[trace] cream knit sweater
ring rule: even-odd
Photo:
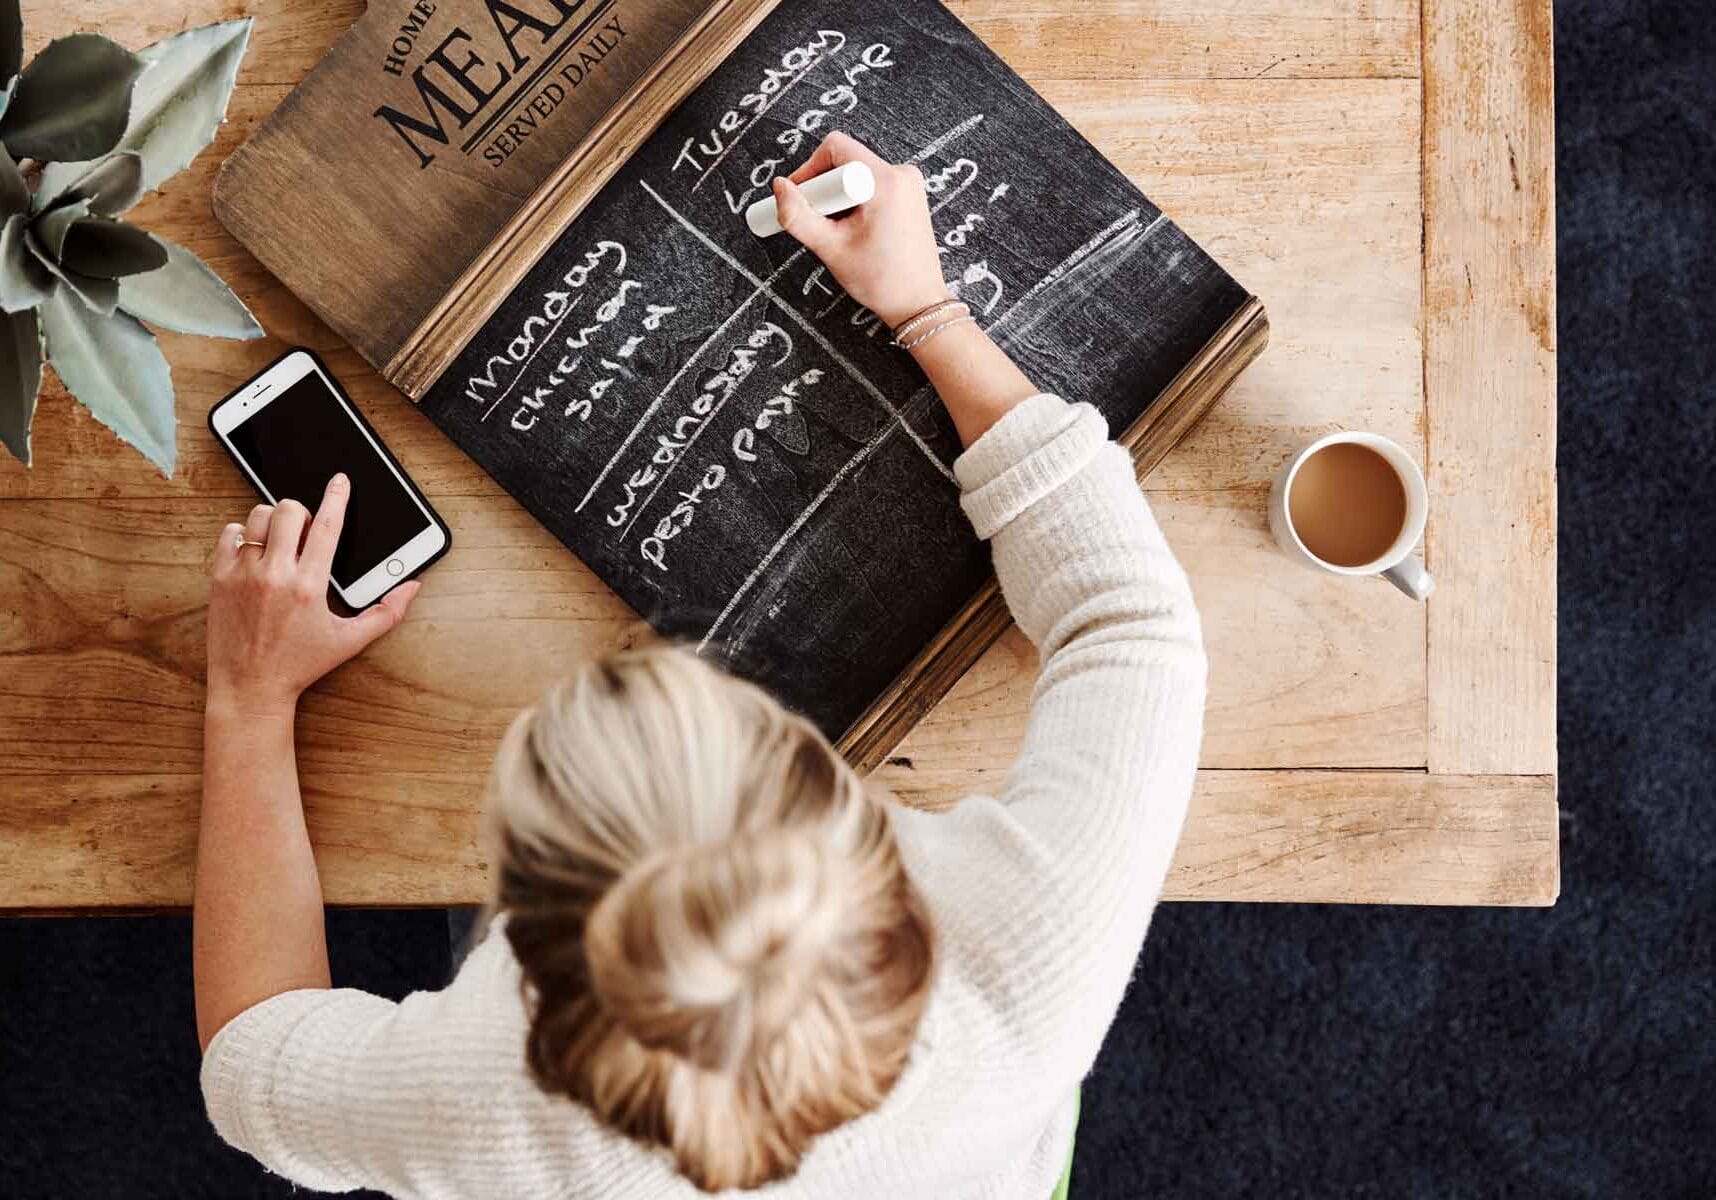
[[[1044,655],[1023,749],[996,796],[974,795],[941,816],[901,810],[896,821],[908,868],[924,894],[938,932],[938,975],[909,1065],[881,1108],[818,1139],[794,1177],[756,1193],[780,1200],[1048,1200],[1073,1135],[1075,1089],[1091,1067],[1125,989],[1173,853],[1190,794],[1200,739],[1206,668],[1192,595],[1135,483],[1132,465],[1094,409],[1042,395],[1014,409],[955,464],[965,509],[981,538],[993,539],[994,562],[1016,621]],[[664,1155],[605,1130],[584,1107],[539,1093],[526,1074],[519,969],[503,936],[490,933],[447,989],[395,1003],[354,990],[288,992],[233,1019],[207,1049],[201,1079],[212,1122],[225,1139],[292,1181],[333,1192],[369,1186],[403,1198],[685,1198],[699,1195]]]

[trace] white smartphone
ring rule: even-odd
[[[331,585],[340,601],[353,611],[366,608],[399,584],[418,575],[450,548],[450,531],[392,457],[315,354],[300,348],[286,354],[214,407],[209,414],[209,427],[267,502],[274,504],[293,498],[314,512],[331,476],[343,471],[352,482],[347,514],[333,564]]]

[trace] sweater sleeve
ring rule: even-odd
[[[992,541],[994,563],[1012,614],[1043,657],[1022,749],[997,798],[971,797],[952,814],[965,827],[954,841],[961,874],[981,873],[981,884],[957,888],[962,944],[982,946],[971,969],[1037,1067],[1064,1067],[1069,1085],[1088,1069],[1119,1004],[1178,841],[1193,784],[1201,735],[1207,668],[1192,592],[1138,486],[1131,458],[1108,438],[1105,421],[1094,408],[1040,395],[1013,409],[955,464],[964,506],[978,534]]]
[[[221,1138],[297,1184],[332,1193],[372,1187],[396,1195],[416,1195],[455,1154],[483,1153],[481,1139],[460,1147],[463,1133],[492,1126],[511,1101],[486,1082],[511,1072],[523,1049],[515,999],[509,1005],[506,940],[490,932],[446,990],[413,994],[399,1003],[351,989],[293,991],[277,995],[241,1013],[216,1034],[203,1058],[201,1082],[210,1119]]]

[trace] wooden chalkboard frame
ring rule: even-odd
[[[708,9],[630,89],[571,155],[541,184],[382,368],[383,376],[415,402],[420,401],[563,232],[671,114],[733,52],[782,0],[713,0]],[[997,580],[993,576],[836,742],[837,749],[860,771],[872,771],[1012,623]],[[1251,297],[1118,440],[1131,451],[1141,480],[1196,426],[1236,377],[1268,344],[1268,319],[1262,303]]]

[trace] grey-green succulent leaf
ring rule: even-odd
[[[151,191],[187,165],[213,138],[224,116],[252,23],[249,17],[200,27],[157,42],[138,53],[148,65],[133,94],[130,120],[115,149],[139,154],[142,160],[142,192]],[[45,168],[38,188],[56,195],[90,167],[90,163],[57,161]]]
[[[41,214],[35,219],[31,227],[36,238],[55,263],[61,260],[65,241],[74,222],[88,215],[88,202],[79,198],[72,199]]]
[[[119,285],[119,308],[153,325],[178,332],[245,340],[261,337],[263,329],[242,301],[193,253],[159,236],[154,239],[166,250],[167,264],[160,269],[122,279]]]
[[[8,106],[0,119],[0,139],[16,158],[28,157],[58,162],[91,160],[113,149],[127,129],[134,84],[145,65],[142,58],[100,34],[80,33],[57,39],[44,48],[19,75]]]
[[[0,371],[0,442],[27,467],[31,464],[31,443],[30,434],[41,378],[43,361],[37,315],[33,310],[0,315],[0,361],[5,365]]]
[[[100,315],[111,315],[117,306],[118,285],[115,280],[91,277],[67,269],[49,255],[33,229],[25,231],[25,244],[35,261],[52,273],[65,286],[54,289],[53,296],[64,296],[68,291],[88,309]]]
[[[153,336],[136,318],[121,312],[104,317],[89,312],[60,289],[42,307],[41,314],[47,358],[69,391],[105,424],[132,445],[170,478],[176,464],[176,419],[170,369]]]
[[[8,217],[13,214],[28,211],[31,201],[30,188],[15,160],[0,143],[0,218]]]
[[[0,84],[8,84],[19,72],[22,64],[23,46],[22,18],[19,0],[0,0]]]
[[[50,195],[46,188],[38,188],[33,203],[34,208],[40,211],[74,199],[85,199],[90,212],[104,216],[116,216],[135,204],[142,194],[142,161],[139,155],[121,150],[96,161],[95,165],[71,181],[62,194]]]
[[[24,214],[12,214],[0,229],[0,311],[9,314],[19,313],[35,307],[44,301],[53,290],[55,279],[53,273],[41,264],[27,246],[28,217]]]
[[[111,218],[89,216],[73,222],[64,243],[60,263],[66,268],[92,277],[112,279],[155,271],[167,263],[167,252],[140,228]]]

